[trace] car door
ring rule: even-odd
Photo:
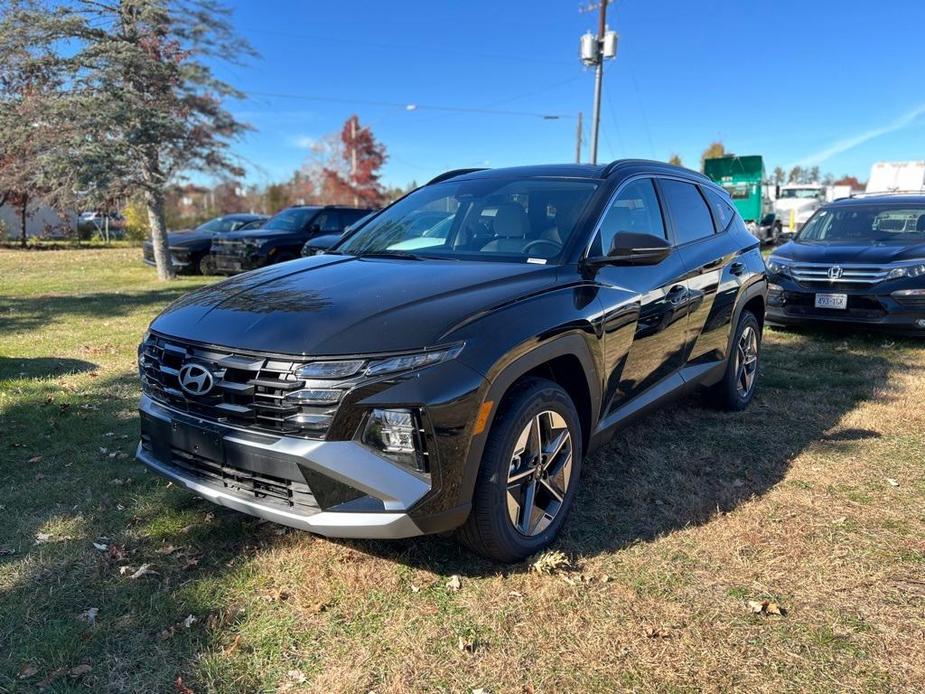
[[[601,266],[595,276],[604,313],[604,371],[607,375],[603,412],[606,416],[659,381],[679,370],[683,363],[683,350],[687,337],[685,305],[688,293],[685,277],[687,270],[679,254],[674,251],[658,265],[638,266]],[[609,249],[615,235],[624,232],[646,233],[670,239],[663,212],[653,180],[649,177],[640,177],[624,183],[610,202],[592,241],[590,255],[602,255]]]
[[[689,272],[687,280],[690,293],[688,327],[688,341],[685,361],[688,365],[708,367],[724,359],[728,341],[728,332],[736,297],[746,266],[737,259],[741,243],[728,232],[740,220],[732,205],[711,189],[691,182],[663,178],[659,183],[667,205],[672,226],[679,241],[680,254]]]

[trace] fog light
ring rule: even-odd
[[[385,456],[400,464],[420,472],[427,472],[426,455],[423,449],[420,424],[416,413],[407,409],[374,409],[369,412],[361,436],[362,443],[380,452]]]
[[[918,319],[916,322],[917,327],[921,328],[925,328],[925,319]]]

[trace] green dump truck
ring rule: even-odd
[[[739,212],[753,234],[763,241],[774,242],[779,237],[780,225],[776,224],[769,192],[771,187],[766,180],[763,158],[759,155],[739,156],[730,155],[722,157],[706,159],[704,163],[704,174],[727,190]]]

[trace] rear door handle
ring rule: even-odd
[[[731,274],[738,276],[742,275],[746,271],[746,267],[743,263],[739,262],[735,262],[731,264],[730,269]]]

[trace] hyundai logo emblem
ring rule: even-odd
[[[827,273],[829,280],[835,281],[842,278],[843,274],[843,268],[839,266],[830,267]]]
[[[212,389],[214,385],[214,378],[211,372],[205,367],[199,364],[193,363],[187,363],[179,370],[179,383],[182,389],[187,393],[194,396],[202,396],[208,394]]]

